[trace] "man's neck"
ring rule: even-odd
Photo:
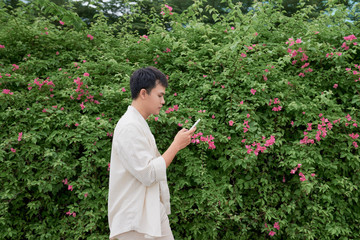
[[[136,101],[132,101],[131,107],[132,105],[142,116],[145,120],[149,117],[149,116],[144,109],[143,109],[141,104],[138,104],[140,103]]]

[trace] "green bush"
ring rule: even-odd
[[[149,30],[148,36],[140,36],[131,30],[132,16],[125,22],[108,25],[102,16],[88,29],[81,29],[76,16],[52,5],[46,7],[42,16],[34,16],[30,8],[22,6],[10,12],[0,9],[0,124],[1,128],[0,159],[1,190],[0,217],[1,239],[107,239],[109,234],[107,219],[108,172],[113,129],[131,101],[129,77],[136,68],[153,65],[169,76],[165,111],[147,119],[161,152],[165,151],[181,127],[189,128],[197,119],[201,118],[193,143],[179,153],[168,170],[172,212],[169,216],[175,239],[265,239],[271,237],[281,239],[360,239],[360,223],[359,190],[360,174],[359,143],[360,71],[359,22],[347,21],[348,10],[340,5],[329,5],[327,11],[315,19],[309,19],[312,7],[301,9],[291,18],[285,16],[276,3],[256,3],[249,14],[243,15],[239,5],[228,4],[231,11],[224,17],[201,2],[196,2],[185,13],[178,15],[164,7],[164,15],[158,12],[146,17],[135,11],[133,17],[142,17]],[[210,13],[215,21],[213,25],[203,24],[205,12]],[[47,12],[53,14],[45,18]]]

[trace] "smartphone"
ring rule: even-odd
[[[192,129],[198,124],[201,119],[198,119],[195,123],[190,129],[191,130]]]

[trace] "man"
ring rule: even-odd
[[[109,188],[108,209],[108,216],[111,240],[116,239],[155,239],[167,240],[174,239],[172,234],[167,214],[170,214],[170,196],[167,182],[166,169],[171,163],[178,151],[189,145],[196,128],[191,130],[183,129],[178,132],[169,148],[161,155],[157,148],[155,140],[146,121],[151,114],[158,115],[164,103],[165,90],[168,85],[165,75],[153,66],[135,70],[130,79],[130,85],[133,102],[117,123],[114,131],[111,154]]]

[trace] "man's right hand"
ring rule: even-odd
[[[173,142],[174,146],[175,146],[180,150],[184,148],[190,144],[191,142],[191,136],[193,136],[195,131],[196,131],[196,127],[194,127],[194,128],[190,130],[186,129],[181,129],[176,135]]]

